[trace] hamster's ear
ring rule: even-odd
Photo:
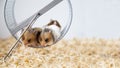
[[[28,32],[32,33],[33,31],[33,29],[29,29],[25,32],[29,31]]]
[[[49,26],[54,24],[54,20],[51,19],[49,23],[46,25]]]
[[[39,38],[41,34],[42,31],[37,31],[36,33],[35,31],[36,37],[36,39],[39,44]]]
[[[38,37],[41,33],[43,31],[35,31],[35,35]]]
[[[55,19],[54,24],[55,25],[57,25],[57,21]]]
[[[25,39],[24,34],[23,34],[21,39],[24,40]]]
[[[60,28],[61,28],[61,27],[60,23],[56,20],[55,19],[54,24]]]

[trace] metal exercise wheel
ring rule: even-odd
[[[20,39],[23,34],[24,33],[25,33],[27,29],[33,25],[37,19],[48,11],[54,7],[58,4],[64,1],[65,0],[54,0],[52,1],[44,7],[34,14],[28,18],[24,20],[24,21],[19,24],[17,24],[14,14],[14,9],[15,1],[17,0],[6,0],[5,6],[4,9],[4,15],[6,23],[7,26],[10,32],[17,40],[16,42],[12,47],[8,53],[7,56],[5,56],[4,60],[10,55],[12,51],[17,45],[18,42],[19,44]],[[69,12],[69,17],[66,23],[65,28],[64,26],[61,32],[61,36],[53,43],[55,43],[64,37],[68,31],[70,27],[72,20],[73,15],[72,12],[72,6],[70,0],[66,0],[69,7],[68,11],[69,10],[68,14]],[[17,35],[17,32],[23,29],[24,27],[25,29],[19,38]],[[34,47],[37,48],[41,48],[41,46],[39,47]]]

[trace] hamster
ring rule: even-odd
[[[38,42],[42,45],[40,46],[47,46],[51,45],[58,39],[61,34],[61,26],[57,20],[51,20],[48,24],[44,26],[38,40],[40,41]]]
[[[29,29],[23,34],[22,39],[23,44],[28,47],[31,47],[34,46],[32,47],[37,46],[39,45],[39,43],[38,39],[37,39],[40,34],[42,30],[41,28],[31,28]]]

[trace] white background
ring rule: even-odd
[[[71,28],[70,29],[66,36],[66,38],[79,37],[94,37],[111,38],[119,38],[120,36],[120,0],[71,0],[73,7],[73,14],[74,14]],[[10,35],[7,29],[6,27],[5,29],[5,26],[3,14],[3,9],[5,0],[0,0],[0,36],[1,38],[5,38],[9,36]],[[22,4],[20,8],[24,7],[22,6]],[[20,0],[18,1],[22,1],[24,0]]]

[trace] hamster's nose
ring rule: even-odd
[[[24,42],[24,45],[27,45],[28,43],[29,42]]]

